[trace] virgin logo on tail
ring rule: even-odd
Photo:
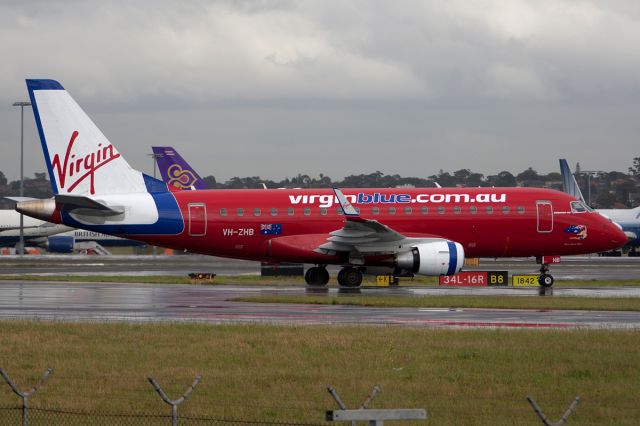
[[[61,188],[65,188],[65,184],[69,183],[67,190],[69,192],[73,191],[78,185],[88,177],[90,180],[90,194],[95,194],[94,179],[96,170],[113,160],[120,157],[120,153],[116,153],[112,144],[102,147],[102,144],[98,144],[98,149],[94,152],[87,154],[83,157],[77,158],[75,154],[71,154],[72,147],[78,136],[78,131],[74,131],[71,136],[65,154],[62,164],[58,154],[54,155],[51,165],[57,176],[57,180]],[[71,182],[67,182],[67,178],[76,178]]]

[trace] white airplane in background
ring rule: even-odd
[[[44,242],[47,237],[65,232],[71,231],[75,229],[68,226],[56,224],[32,218],[27,216],[23,216],[23,234],[25,242],[38,244]],[[20,214],[14,210],[0,210],[0,247],[14,246],[19,243],[20,233]]]
[[[64,225],[56,224],[24,216],[23,223],[23,233],[25,245],[44,246],[49,252],[60,253],[70,253],[77,247],[78,243],[96,242],[102,246],[129,246],[144,245],[144,243],[104,234],[74,228]],[[19,243],[20,231],[20,214],[14,210],[0,210],[0,247],[14,247]]]
[[[609,218],[620,226],[628,239],[628,243],[622,249],[623,252],[628,252],[628,256],[640,256],[640,251],[637,250],[640,245],[640,206],[630,209],[596,209],[597,212]],[[585,206],[588,206],[574,176],[571,171],[566,159],[559,159],[560,167],[563,183],[563,191],[575,197],[583,202]]]

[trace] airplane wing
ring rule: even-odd
[[[318,253],[331,255],[341,252],[346,252],[350,254],[350,258],[357,258],[363,254],[391,254],[406,250],[412,245],[423,242],[442,241],[442,238],[412,238],[404,235],[375,220],[361,218],[358,212],[339,189],[334,188],[334,192],[343,210],[346,220],[343,228],[332,232],[326,243],[319,246],[314,251]]]

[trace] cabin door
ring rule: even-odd
[[[553,228],[553,209],[551,201],[536,201],[537,211],[537,231],[540,233],[548,233],[552,232]]]
[[[190,236],[205,236],[207,228],[206,213],[206,207],[204,203],[189,203],[188,206],[188,228]]]

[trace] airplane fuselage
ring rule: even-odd
[[[467,188],[463,189],[348,189],[342,190],[364,218],[375,220],[410,237],[438,237],[460,242],[468,257],[504,257],[583,254],[621,246],[620,235],[611,233],[611,222],[598,213],[571,209],[576,199],[558,191],[529,188]],[[217,256],[266,261],[291,261],[311,263],[345,263],[340,257],[317,253],[313,250],[326,241],[329,233],[342,227],[345,219],[330,189],[284,190],[208,190],[171,192],[179,207],[172,219],[180,224],[183,231],[169,235],[125,235],[152,244],[167,246]]]

